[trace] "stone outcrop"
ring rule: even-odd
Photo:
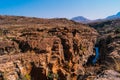
[[[100,71],[99,72],[96,76],[98,77],[94,79],[97,80],[118,80],[120,79],[119,75],[120,69],[120,53],[119,55],[120,51],[120,19],[115,19],[117,20],[112,20],[108,21],[98,22],[89,24],[90,26],[95,28],[99,33],[100,35],[98,39],[98,45],[100,49],[100,58],[98,62],[99,62],[99,64],[103,66],[103,69]]]
[[[85,25],[80,24],[75,22],[64,19],[50,19],[46,20],[42,19],[34,19],[28,18],[28,22],[24,21],[25,20],[23,16],[23,21],[18,21],[18,19],[16,23],[14,20],[12,25],[12,22],[8,22],[8,24],[2,23],[0,23],[6,25],[6,30],[10,30],[9,31],[8,35],[7,33],[5,38],[6,40],[5,44],[3,40],[2,38],[1,44],[4,44],[4,46],[0,45],[1,49],[0,50],[2,54],[0,57],[0,75],[1,73],[0,79],[5,78],[3,79],[10,80],[24,80],[22,79],[29,80],[51,80],[49,79],[56,80],[77,80],[78,76],[80,75],[84,75],[85,73],[85,69],[83,65],[86,63],[89,56],[93,55],[93,48],[96,42],[96,37],[97,39],[98,33],[92,28],[90,28]],[[6,47],[10,47],[10,49],[9,50],[5,50]],[[7,51],[7,54],[5,54],[5,51]],[[29,23],[32,21],[33,20],[33,23]],[[12,16],[11,19],[13,19]],[[12,47],[13,50],[11,50]],[[8,43],[11,42],[13,43]]]
[[[117,72],[113,70],[105,70],[105,71],[98,75],[96,79],[95,77],[95,80],[120,80],[120,73]]]
[[[14,42],[10,41],[0,41],[0,55],[6,54],[10,54],[20,51],[18,49],[18,45]]]

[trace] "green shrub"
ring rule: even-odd
[[[31,76],[28,74],[27,74],[21,79],[24,80],[31,80]]]
[[[54,78],[58,79],[59,77],[59,75],[58,74],[54,74]]]
[[[86,50],[87,49],[80,44],[80,47],[79,45],[80,51],[81,49],[84,53]]]
[[[59,75],[58,77],[58,74],[52,73],[48,73],[47,77],[50,79],[54,79],[54,78],[58,79]]]
[[[47,77],[50,79],[53,79],[54,77],[53,73],[48,73]]]

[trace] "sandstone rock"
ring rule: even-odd
[[[19,79],[30,78],[26,80],[47,80],[51,79],[56,80],[77,80],[78,75],[84,75],[85,73],[85,69],[83,65],[86,64],[87,60],[88,60],[89,56],[93,55],[93,48],[97,38],[98,34],[93,28],[89,28],[88,26],[78,23],[64,19],[34,19],[30,18],[20,17],[20,21],[19,19],[13,24],[9,21],[7,22],[12,25],[10,29],[9,26],[6,26],[10,33],[7,33],[12,36],[16,36],[12,41],[7,39],[8,41],[4,43],[2,41],[2,45],[4,44],[5,46],[1,46],[0,49],[0,53],[5,53],[5,51],[4,47],[8,46],[12,47],[12,49],[7,48],[6,50],[8,53],[12,52],[15,47],[15,54],[10,54],[2,55],[0,58],[0,72],[6,72],[5,68],[6,69],[10,70],[8,72],[2,76],[8,79],[6,80],[17,80]],[[17,53],[16,49],[20,50],[20,52],[18,51]],[[12,45],[11,41],[12,42],[16,45]],[[14,17],[10,17],[11,20]],[[30,22],[33,21],[32,23]]]
[[[0,55],[6,54],[10,54],[13,53],[18,52],[18,47],[16,43],[11,41],[0,41]]]
[[[93,80],[120,80],[120,73],[117,72],[113,70],[107,70],[97,76],[97,78]]]

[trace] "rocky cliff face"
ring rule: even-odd
[[[120,77],[117,76],[120,75],[120,19],[115,19],[117,20],[114,20],[102,22],[90,24],[91,27],[93,27],[99,32],[100,36],[98,39],[99,40],[98,42],[100,49],[100,58],[99,63],[102,65],[104,65],[104,69],[106,70],[100,71],[102,72],[98,74],[96,79],[94,80],[120,80]]]
[[[16,17],[1,16],[1,20],[3,21],[3,19],[9,22],[1,22],[0,29],[0,76],[0,80],[52,80],[77,80],[78,76],[82,75],[81,76],[86,74],[85,69],[83,65],[87,62],[88,57],[94,54],[93,52],[93,48],[96,42],[96,37],[97,39],[98,33],[92,28],[90,28],[85,25],[80,24],[75,22],[64,19],[38,19],[34,18]]]

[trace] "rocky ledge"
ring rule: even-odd
[[[41,19],[33,18],[19,17],[15,17],[1,16],[0,31],[0,80],[75,80],[79,79],[82,80],[83,78],[81,79],[78,77],[86,75],[87,70],[84,65],[85,65],[87,61],[90,56],[96,54],[92,51],[95,45],[98,34],[96,30],[85,25],[64,19]],[[2,23],[3,19],[4,17],[4,23],[3,21]]]

